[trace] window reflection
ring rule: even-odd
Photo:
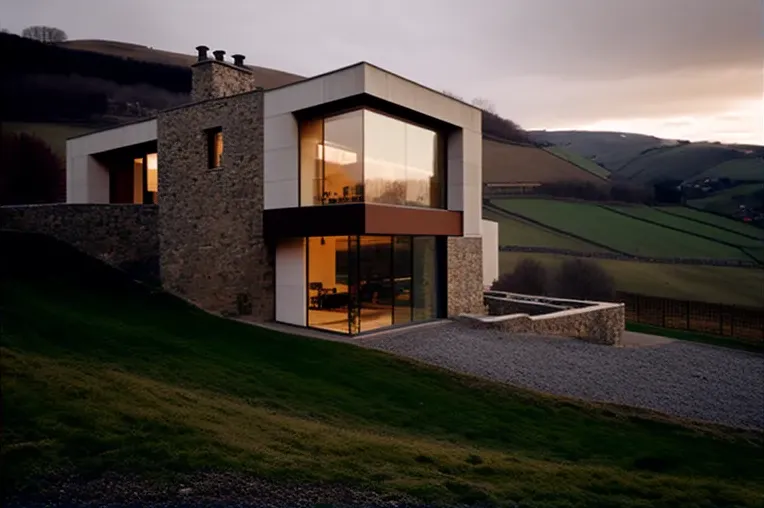
[[[321,204],[334,204],[363,200],[363,127],[362,120],[363,111],[359,110],[325,119],[324,124],[324,136],[323,143],[317,146],[317,157],[323,160],[323,185],[321,193]]]
[[[336,204],[361,201],[400,205],[442,208],[444,203],[443,192],[442,164],[439,160],[439,138],[435,131],[411,124],[386,115],[367,110],[358,110],[340,115],[302,122],[300,129],[301,143],[301,205]]]

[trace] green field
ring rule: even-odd
[[[610,171],[609,171],[592,160],[577,153],[571,152],[557,146],[550,146],[543,149],[566,160],[593,174],[606,179],[610,177]]]
[[[749,226],[751,235],[758,235],[758,238],[753,238],[739,234],[733,231],[707,224],[700,223],[686,218],[664,213],[655,208],[644,206],[624,206],[608,206],[608,208],[614,209],[634,217],[655,222],[693,234],[704,236],[735,245],[741,247],[753,257],[764,262],[764,230]]]
[[[641,411],[570,402],[450,373],[350,345],[291,336],[206,314],[168,295],[135,284],[111,270],[68,249],[6,236],[0,266],[7,267],[0,290],[3,433],[0,458],[8,467],[1,478],[4,495],[65,474],[101,475],[107,472],[183,481],[183,474],[202,470],[242,472],[278,481],[340,483],[390,493],[407,493],[429,502],[478,502],[501,506],[556,507],[620,506],[697,507],[729,505],[758,507],[764,498],[764,444],[761,434],[695,424],[691,427]]]
[[[547,199],[529,199],[518,198],[493,200],[495,205],[546,225],[629,254],[652,257],[670,257],[720,259],[750,261],[750,257],[737,248],[688,234],[675,231],[636,219],[624,216],[591,203],[562,201]]]
[[[587,242],[581,241],[575,238],[546,229],[522,220],[505,216],[489,209],[483,209],[483,219],[495,221],[499,224],[499,246],[509,245],[527,247],[549,247],[561,249],[567,249],[580,252],[602,252],[606,250]]]
[[[646,183],[668,179],[689,180],[714,167],[731,160],[745,156],[743,151],[734,147],[711,143],[691,143],[680,145],[663,147],[655,149],[641,155],[621,168],[617,171],[618,177],[633,181]]]
[[[733,231],[746,236],[764,239],[764,230],[735,219],[714,214],[688,207],[680,206],[665,206],[657,208],[675,215],[680,215],[687,218],[721,228]]]
[[[722,304],[764,308],[764,270],[752,268],[683,265],[650,263],[597,259],[591,259],[612,275],[615,281],[617,290],[651,296],[685,300],[695,300]],[[552,270],[569,256],[547,254],[512,252],[500,252],[500,273],[511,272],[520,259],[531,257],[538,260]]]
[[[703,210],[707,210],[725,215],[732,215],[738,212],[740,205],[753,206],[761,207],[764,199],[764,183],[755,183],[737,186],[714,194],[708,197],[688,201],[689,206]]]
[[[764,158],[741,158],[728,161],[713,167],[690,179],[692,182],[706,178],[721,178],[725,177],[732,180],[753,181],[764,181]]]

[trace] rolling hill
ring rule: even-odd
[[[579,166],[568,160],[556,154],[534,146],[507,142],[488,138],[483,139],[483,183],[489,185],[505,184],[509,183],[520,184],[539,184],[564,181],[590,182],[594,184],[602,184],[606,182],[605,178]]]
[[[691,143],[676,146],[656,148],[642,155],[621,167],[613,175],[619,179],[648,184],[668,179],[683,181],[696,178],[700,174],[725,163],[730,162],[748,155],[748,150],[728,145],[709,143]]]
[[[529,131],[532,141],[557,146],[592,160],[612,172],[620,168],[643,153],[654,148],[675,144],[676,142],[655,137],[638,134],[615,132],[573,131]]]

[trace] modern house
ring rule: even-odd
[[[483,288],[498,275],[497,224],[482,220],[482,155],[481,110],[364,62],[274,89],[262,90],[239,54],[228,63],[220,50],[209,59],[206,47],[200,45],[193,69],[191,103],[159,113],[155,118],[73,138],[67,142],[67,202],[71,204],[125,203],[158,207],[159,271],[163,287],[211,311],[353,334],[390,326],[483,311]]]

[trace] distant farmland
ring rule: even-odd
[[[592,203],[563,201],[547,199],[514,198],[512,199],[496,199],[491,202],[500,208],[564,233],[568,233],[597,244],[603,244],[616,251],[631,255],[661,258],[681,258],[714,259],[751,262],[750,256],[737,247],[697,236],[693,233],[676,231],[620,214]],[[719,234],[734,234],[720,229]]]

